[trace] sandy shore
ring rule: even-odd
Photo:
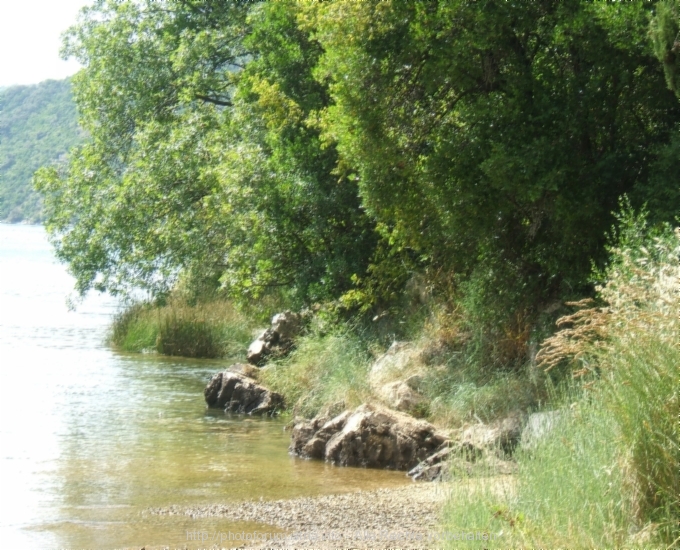
[[[449,493],[447,484],[437,483],[414,483],[404,487],[271,501],[250,501],[204,506],[176,506],[149,509],[148,513],[160,515],[186,515],[195,518],[219,517],[231,520],[264,523],[284,531],[288,538],[265,542],[259,541],[245,541],[242,545],[233,542],[228,546],[246,548],[434,548],[443,546],[431,541],[439,525],[442,507]]]

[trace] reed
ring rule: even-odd
[[[191,304],[180,298],[174,298],[161,306],[144,303],[135,304],[122,311],[114,320],[110,341],[121,350],[132,352],[153,351],[166,355],[202,358],[220,358],[225,357],[242,360],[245,356],[245,352],[252,338],[253,325],[227,301],[216,300]]]

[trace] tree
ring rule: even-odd
[[[668,46],[668,23],[656,3],[584,3],[576,0],[515,3],[492,0],[281,2],[228,2],[189,0],[137,1],[99,0],[69,34],[65,49],[86,67],[74,80],[75,97],[91,142],[72,154],[68,168],[44,170],[36,180],[44,195],[59,258],[69,263],[82,293],[92,287],[120,291],[135,285],[165,292],[181,273],[217,280],[244,301],[271,291],[295,305],[350,296],[372,303],[381,296],[394,298],[414,271],[446,273],[457,282],[462,304],[489,317],[533,319],[547,304],[567,294],[587,292],[591,263],[605,261],[605,238],[621,195],[627,194],[635,207],[648,202],[651,221],[670,220],[680,209],[677,179],[679,103],[668,87],[653,44]],[[377,292],[348,293],[357,282]]]
[[[658,3],[656,7],[656,13],[650,24],[650,34],[653,44],[655,54],[663,66],[668,85],[680,98],[680,2],[676,0],[666,0]]]
[[[82,293],[93,287],[118,293],[137,285],[159,293],[166,291],[183,271],[196,277],[221,275],[224,285],[243,300],[277,288],[296,304],[333,297],[350,286],[352,274],[363,269],[375,239],[370,222],[359,208],[355,184],[330,174],[335,163],[335,148],[321,149],[317,131],[304,122],[311,112],[326,105],[327,93],[310,75],[321,49],[296,28],[295,4],[255,4],[248,2],[149,1],[141,3],[102,0],[83,14],[81,22],[68,35],[65,54],[75,55],[86,68],[74,78],[76,101],[93,141],[73,154],[68,170],[45,169],[36,181],[46,198],[50,229],[60,258],[68,263]]]
[[[526,306],[533,310],[565,293],[585,290],[593,261],[605,261],[604,240],[619,198],[627,193],[637,205],[650,198],[652,170],[680,117],[680,106],[664,85],[664,77],[647,37],[652,5],[640,3],[593,3],[554,1],[523,3],[487,1],[391,2],[342,0],[308,6],[305,24],[325,50],[315,74],[329,88],[333,101],[320,118],[325,140],[338,145],[340,167],[356,175],[364,205],[394,241],[411,248],[433,265],[461,274],[463,281],[477,280],[488,303],[502,303],[507,316]],[[677,175],[657,182],[662,189],[677,184]],[[680,211],[677,194],[663,212]]]

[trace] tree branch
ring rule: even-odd
[[[233,106],[232,102],[227,100],[223,100],[203,95],[197,94],[196,99],[200,100],[217,105],[222,106],[229,107]]]

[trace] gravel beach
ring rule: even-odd
[[[448,483],[414,483],[404,487],[271,501],[247,501],[191,507],[177,506],[149,509],[148,513],[156,515],[186,515],[195,518],[219,517],[237,521],[257,522],[270,525],[285,532],[286,539],[263,541],[246,540],[242,544],[231,542],[223,547],[262,548],[432,548],[442,547],[435,541],[427,542],[438,526],[442,507],[449,493]]]

